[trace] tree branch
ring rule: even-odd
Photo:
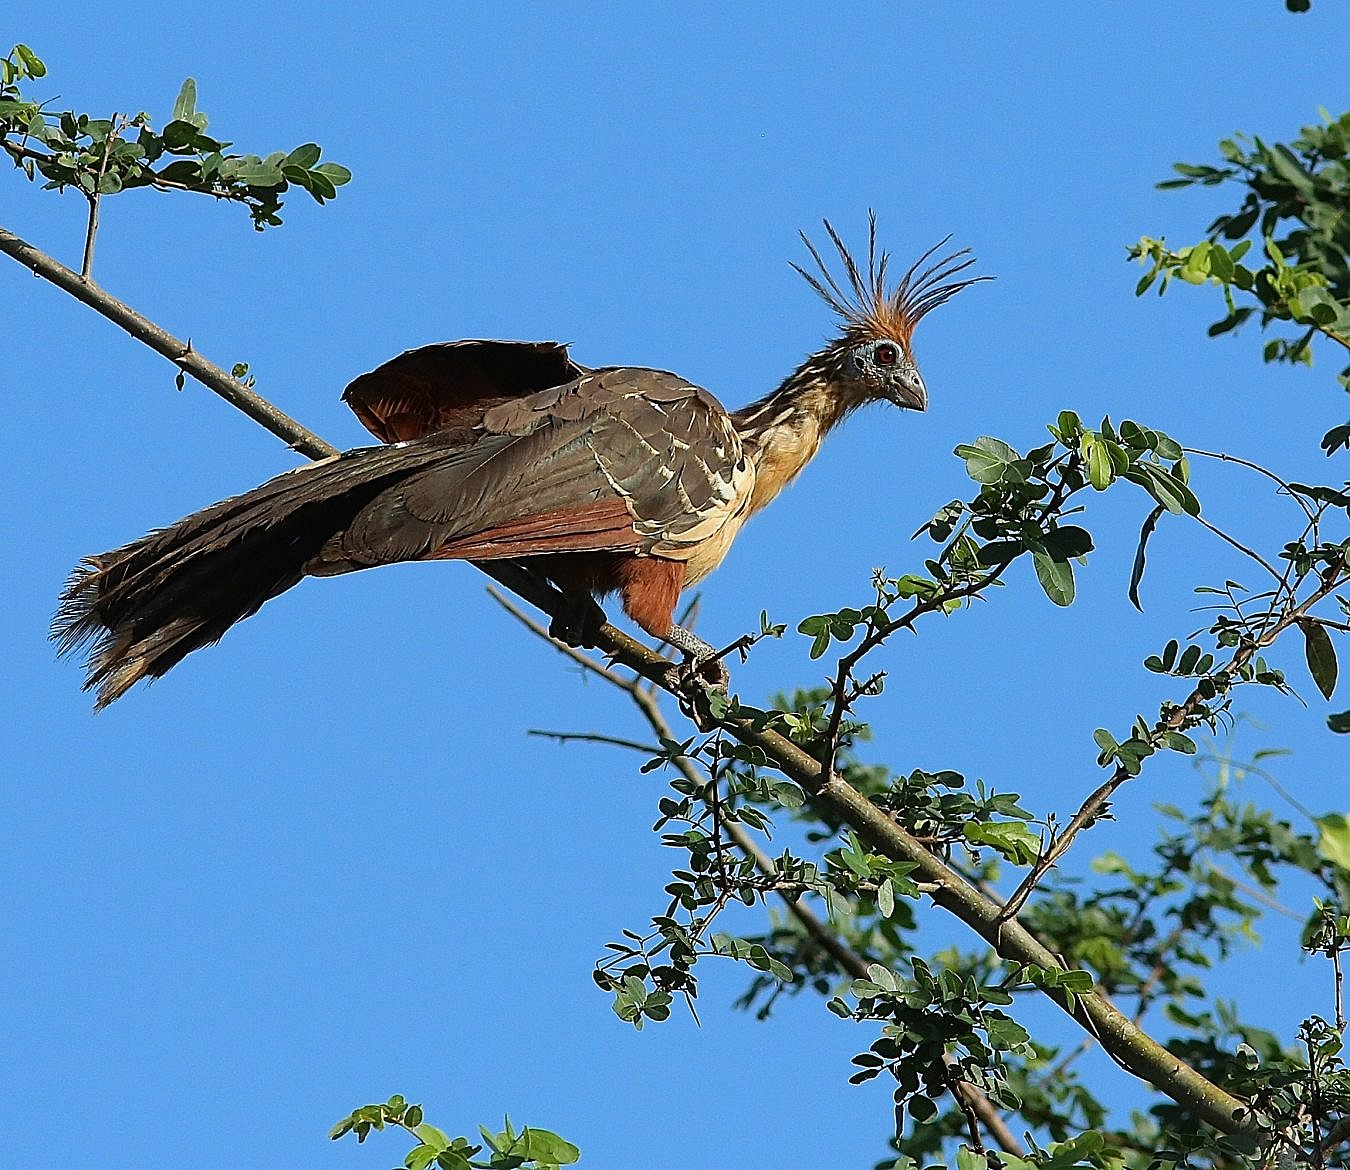
[[[0,251],[85,304],[163,356],[300,453],[314,459],[338,454],[335,448],[192,349],[191,342],[179,340],[92,282],[0,226]]]
[[[1117,765],[1111,776],[1088,796],[1067,826],[1042,854],[1008,900],[1003,911],[1004,917],[1010,918],[1018,912],[1048,871],[1068,849],[1078,834],[1096,820],[1115,791],[1133,775],[1122,763]],[[1300,604],[1291,596],[1282,616],[1258,636],[1245,638],[1222,671],[1234,678],[1257,652],[1272,644],[1284,631],[1304,617],[1310,608],[1333,593],[1344,583],[1347,573],[1339,573],[1327,579]],[[1183,731],[1208,700],[1198,684],[1183,702],[1155,725],[1155,732]]]

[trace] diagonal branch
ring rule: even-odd
[[[1110,776],[1087,797],[1066,827],[1042,854],[1008,900],[1002,912],[1005,919],[1014,917],[1046,874],[1067,851],[1079,833],[1095,822],[1116,790],[1133,776],[1123,763],[1119,763]],[[1273,643],[1286,629],[1304,619],[1311,608],[1341,587],[1349,574],[1344,572],[1329,575],[1317,589],[1299,604],[1292,597],[1281,616],[1258,637],[1245,637],[1222,671],[1236,678],[1244,666],[1261,650]],[[1205,690],[1198,683],[1185,700],[1157,723],[1154,730],[1159,733],[1181,730],[1194,723],[1207,701]]]
[[[338,454],[335,448],[192,349],[191,342],[178,339],[81,275],[0,226],[0,251],[96,311],[163,356],[300,453],[314,459]]]

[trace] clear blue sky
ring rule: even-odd
[[[926,417],[873,412],[853,419],[794,488],[750,527],[704,591],[703,632],[720,643],[756,625],[761,608],[785,622],[865,595],[872,565],[903,573],[921,553],[907,534],[968,485],[952,447],[986,432],[1026,448],[1060,408],[1129,417],[1311,477],[1326,471],[1316,441],[1342,406],[1330,372],[1260,368],[1255,335],[1207,342],[1215,300],[1193,290],[1136,302],[1123,247],[1143,233],[1194,240],[1227,197],[1153,190],[1174,160],[1208,161],[1217,139],[1239,128],[1277,139],[1346,102],[1350,10],[1331,0],[1296,18],[1274,0],[1140,4],[687,5],[665,18],[640,5],[180,5],[72,1],[2,23],[48,61],[57,107],[167,113],[183,76],[194,75],[214,132],[261,153],[315,139],[357,176],[327,209],[294,196],[283,229],[257,237],[236,208],[139,192],[107,205],[95,274],[109,289],[222,363],[249,361],[263,393],[338,445],[365,438],[337,401],[346,380],[412,344],[469,336],[569,339],[579,361],[670,367],[736,405],[774,385],[831,327],[825,310],[787,266],[802,255],[795,232],[827,215],[856,243],[874,206],[886,245],[904,260],[951,231],[997,276],[926,320],[916,342],[933,401]],[[638,1035],[618,1022],[588,976],[604,942],[658,910],[667,860],[648,830],[664,785],[615,752],[527,739],[528,727],[638,731],[635,715],[501,615],[469,567],[423,564],[305,584],[158,683],[94,718],[75,663],[54,661],[45,630],[64,576],[80,556],[112,547],[294,464],[279,442],[200,389],[175,392],[171,367],[9,261],[0,264],[9,503],[3,552],[7,724],[3,1095],[11,1102],[5,1164],[75,1157],[103,1170],[150,1166],[385,1168],[405,1147],[329,1146],[325,1130],[352,1106],[401,1091],[456,1133],[510,1113],[577,1141],[590,1167],[867,1166],[884,1153],[887,1087],[849,1088],[847,1058],[871,1039],[802,997],[765,1026],[729,1009],[744,974],[706,964],[702,1029],[682,1017]],[[1189,587],[1235,571],[1222,549],[1165,524],[1154,545],[1142,617],[1123,603],[1141,501],[1119,493],[1092,514],[1103,536],[1071,611],[1053,610],[1024,572],[988,606],[890,647],[875,756],[899,767],[956,768],[1044,808],[1072,809],[1094,782],[1092,728],[1123,728],[1169,693],[1137,664],[1171,635],[1194,627]],[[1344,807],[1345,746],[1322,731],[1324,708],[1250,701],[1271,727],[1246,746],[1297,745],[1280,776],[1314,808]],[[83,207],[2,176],[0,223],[76,263]],[[1183,764],[1161,764],[1125,793],[1092,845],[1125,849],[1151,833],[1149,805],[1199,784]],[[734,680],[747,699],[822,678],[798,638],[763,647]],[[1280,514],[1261,489],[1204,471],[1215,519],[1271,542]],[[1261,1017],[1281,1029],[1326,1003],[1322,985],[1302,976]],[[1123,1075],[1107,1071],[1113,1096],[1134,1099]]]

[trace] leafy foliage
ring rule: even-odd
[[[139,187],[197,192],[245,205],[256,229],[279,225],[282,197],[293,183],[305,190],[320,204],[336,196],[337,188],[349,182],[351,173],[337,162],[320,162],[322,149],[314,142],[264,156],[231,153],[232,144],[207,134],[208,117],[197,109],[196,83],[190,78],[183,83],[168,122],[157,132],[148,113],[115,114],[103,119],[72,111],[51,113],[44,104],[24,99],[19,83],[44,78],[47,67],[27,46],[19,44],[0,63],[0,147],[29,179],[45,178],[44,187],[61,191],[70,186],[91,200]]]
[[[495,1132],[480,1126],[481,1141],[476,1143],[463,1136],[451,1138],[442,1130],[424,1121],[422,1107],[396,1095],[385,1102],[360,1107],[333,1127],[329,1136],[335,1140],[354,1133],[359,1143],[364,1142],[372,1131],[400,1128],[416,1139],[418,1144],[409,1151],[402,1164],[403,1170],[425,1170],[433,1166],[443,1170],[553,1170],[576,1163],[580,1156],[578,1148],[550,1131],[527,1127],[517,1131],[507,1117],[501,1132]],[[486,1149],[486,1157],[478,1157]]]
[[[1313,338],[1320,336],[1350,350],[1350,221],[1345,210],[1350,198],[1350,111],[1334,119],[1323,110],[1323,125],[1306,125],[1290,144],[1267,144],[1259,138],[1236,135],[1219,143],[1226,165],[1176,163],[1178,177],[1159,184],[1163,188],[1236,184],[1247,190],[1238,210],[1219,216],[1209,226],[1207,240],[1173,251],[1162,240],[1145,237],[1130,249],[1131,256],[1149,266],[1135,290],[1141,295],[1156,283],[1161,295],[1174,277],[1192,285],[1213,284],[1223,291],[1227,313],[1210,327],[1211,336],[1226,333],[1255,317],[1264,328],[1283,321],[1301,327],[1295,335],[1283,333],[1266,341],[1262,355],[1267,362],[1311,363]],[[1329,431],[1322,444],[1328,454],[1350,445],[1349,423]],[[1350,392],[1350,368],[1348,364],[1337,379]],[[1261,259],[1260,267],[1242,263],[1251,254]]]

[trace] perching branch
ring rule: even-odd
[[[194,351],[190,342],[178,339],[87,279],[4,228],[0,226],[0,251],[104,316],[133,337],[170,360],[182,371],[194,378],[300,453],[314,459],[335,455],[338,450],[288,416],[222,369]]]

